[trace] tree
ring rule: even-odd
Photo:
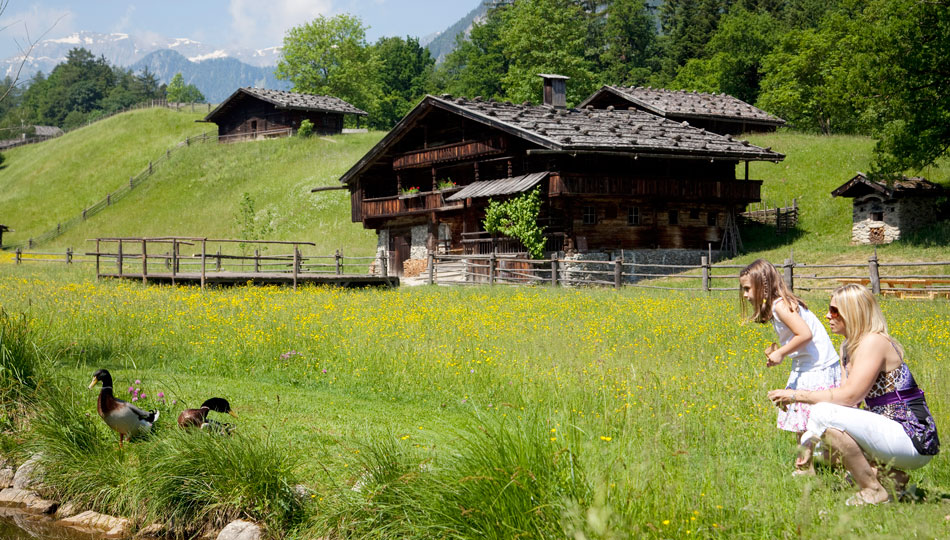
[[[382,37],[374,44],[374,51],[381,67],[378,74],[381,96],[372,115],[373,125],[382,128],[390,128],[409,111],[416,101],[425,93],[435,63],[427,49],[420,46],[417,38]]]
[[[568,103],[576,103],[584,99],[594,90],[595,80],[592,63],[585,58],[588,15],[583,9],[569,0],[519,0],[510,8],[500,33],[500,40],[509,63],[509,68],[502,80],[505,96],[514,101],[538,101],[542,94],[542,81],[538,73],[557,73],[571,78],[567,93]]]
[[[664,51],[663,68],[668,77],[672,77],[680,67],[690,59],[703,57],[706,44],[715,32],[721,15],[725,9],[726,0],[664,0],[660,10],[660,20],[663,33],[662,44]]]
[[[321,16],[308,23],[292,28],[284,39],[282,55],[275,72],[278,79],[292,81],[294,91],[335,96],[345,100],[360,108],[371,110],[380,93],[377,75],[380,67],[378,60],[365,40],[365,28],[359,18],[343,14],[329,18]]]
[[[473,98],[480,95],[486,98],[501,98],[504,94],[502,79],[508,72],[509,62],[504,52],[504,47],[500,36],[507,7],[501,6],[490,10],[482,23],[474,23],[467,40],[463,33],[456,37],[456,48],[447,56],[436,76],[443,81],[441,85],[448,93]]]
[[[847,84],[859,94],[859,105],[879,140],[875,149],[874,173],[894,175],[909,169],[918,169],[931,164],[947,154],[950,147],[950,25],[950,0],[870,0],[846,45],[852,72]]]
[[[605,84],[639,84],[645,82],[658,67],[656,61],[658,54],[657,46],[656,23],[646,0],[614,0],[609,3],[604,31],[604,45],[600,58]]]
[[[782,31],[780,23],[768,12],[750,12],[738,7],[720,20],[717,30],[705,46],[707,58],[692,58],[678,70],[676,78],[670,83],[670,88],[726,93],[753,104],[757,100],[762,76],[762,61],[772,50]]]
[[[507,236],[518,239],[527,249],[531,257],[537,259],[543,258],[545,245],[543,234],[543,227],[538,225],[541,205],[540,186],[530,191],[505,201],[499,201],[490,199],[483,222],[485,230],[490,233],[501,233]]]
[[[204,96],[195,85],[191,84],[185,85],[183,77],[179,71],[167,85],[165,89],[166,98],[169,102],[180,103],[189,103],[204,102]]]

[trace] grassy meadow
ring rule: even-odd
[[[56,381],[23,431],[4,431],[1,446],[21,458],[38,449],[70,466],[56,469],[63,494],[105,511],[126,512],[143,525],[156,520],[173,524],[197,517],[215,522],[241,514],[266,522],[272,535],[296,538],[642,538],[866,538],[943,537],[949,533],[950,461],[942,454],[912,478],[929,495],[924,501],[854,509],[843,504],[852,490],[837,472],[813,478],[792,478],[793,438],[775,428],[775,413],[764,393],[785,384],[787,367],[766,368],[762,351],[774,338],[770,326],[740,323],[737,294],[525,288],[430,288],[348,291],[326,288],[232,288],[206,291],[93,280],[77,269],[4,266],[0,276],[0,302],[8,314],[22,314]],[[947,302],[888,301],[883,304],[894,334],[908,349],[908,358],[941,427],[946,425],[950,403],[945,363],[950,357],[950,311]],[[120,397],[132,386],[147,394],[142,404],[164,410],[154,436],[118,451],[115,438],[95,416],[95,393],[84,386],[98,367],[111,370]],[[214,395],[229,399],[240,417],[235,438],[187,437],[170,428],[178,411]],[[295,498],[286,486],[303,483],[309,496]],[[204,476],[201,490],[190,489],[189,479]],[[821,310],[826,297],[806,297]]]

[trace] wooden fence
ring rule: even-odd
[[[10,248],[21,248],[32,249],[36,246],[49,241],[61,235],[65,232],[97,214],[126,196],[135,188],[151,177],[155,170],[170,160],[173,153],[182,148],[195,144],[217,140],[216,132],[208,132],[199,135],[187,138],[166,151],[154,160],[150,160],[146,166],[137,174],[131,177],[114,191],[107,193],[105,197],[84,209],[78,214],[64,221],[58,222],[56,226],[42,233],[23,242],[10,244],[3,247]]]
[[[746,265],[712,264],[704,255],[698,265],[661,264],[619,260],[607,261],[567,259],[528,259],[518,255],[487,254],[455,255],[431,253],[427,261],[427,283],[440,285],[493,284],[576,286],[600,286],[699,291],[738,291],[738,272]],[[867,286],[876,294],[901,298],[950,298],[950,261],[924,262],[880,262],[875,252],[865,264],[816,264],[797,262],[790,258],[775,264],[792,290],[807,291],[832,290],[845,283],[859,283]],[[899,273],[898,268],[912,268],[911,273]]]
[[[771,207],[766,203],[751,206],[747,210],[739,215],[747,221],[774,226],[776,234],[785,233],[797,226],[799,214],[797,199],[793,199],[790,207],[786,202],[784,207]]]

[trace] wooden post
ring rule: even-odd
[[[494,285],[495,276],[496,260],[496,255],[495,251],[491,251],[489,258],[489,284]]]
[[[434,256],[433,252],[429,249],[427,256],[428,283],[430,285],[434,285]]]
[[[297,288],[298,271],[299,255],[299,251],[296,244],[294,244],[293,272],[293,289],[296,290]]]
[[[86,219],[87,209],[83,209],[82,214],[82,220],[85,221]]]
[[[65,263],[68,265],[72,263],[73,253],[72,248],[68,247],[66,250],[66,258]]]
[[[147,285],[147,241],[143,238],[141,242],[141,247],[142,255],[141,253],[142,261],[142,281],[143,285]]]
[[[205,289],[206,271],[206,239],[202,239],[201,265],[201,289],[203,290]]]
[[[706,255],[701,257],[702,275],[702,287],[704,292],[710,292],[710,269],[709,260]]]
[[[336,250],[335,254],[336,274],[338,275],[342,275],[343,271],[342,262],[342,256],[340,250]]]
[[[255,249],[254,260],[254,272],[259,274],[260,270],[260,254],[259,249]]]
[[[380,258],[381,275],[384,277],[389,277],[388,270],[388,253],[386,250],[382,250],[382,255]]]
[[[619,258],[614,260],[614,284],[616,289],[621,289],[622,285],[623,259]]]
[[[879,272],[879,263],[875,247],[873,255],[869,259],[869,271],[872,290],[872,293],[877,295],[881,294],[881,290]]]
[[[123,274],[123,241],[119,238],[118,253],[117,261],[118,271],[118,275],[121,277]]]
[[[551,263],[551,285],[556,287],[558,284],[558,271],[559,273],[558,265],[558,261],[556,258],[552,258]]]
[[[148,166],[148,172],[150,176],[152,173],[152,163],[153,162],[149,161]]]
[[[100,272],[100,241],[97,237],[96,242],[96,269],[97,281],[99,281],[101,273]]]
[[[216,271],[221,271],[222,263],[221,248],[219,245],[217,252],[216,267]]]
[[[171,282],[173,286],[176,284],[177,262],[177,240],[173,239],[172,242],[171,257],[172,255],[171,274]]]
[[[107,206],[111,205],[111,193],[109,195],[108,193],[106,199],[107,205]]]
[[[134,188],[133,181],[133,177],[130,176],[129,183],[130,190]]]
[[[15,260],[17,265],[21,264],[22,260],[22,250],[20,247],[16,248],[15,256]],[[97,275],[98,273],[98,259],[97,261]]]
[[[794,261],[791,257],[787,259],[785,259],[783,267],[784,271],[784,279],[790,290],[794,291]]]

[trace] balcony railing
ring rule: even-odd
[[[549,196],[605,195],[612,196],[659,197],[688,200],[713,199],[736,201],[760,201],[761,180],[713,180],[658,178],[634,178],[619,176],[560,174],[551,174],[549,178]]]
[[[361,209],[363,218],[389,217],[424,212],[460,208],[465,204],[460,201],[447,203],[444,199],[461,188],[449,189],[388,197],[368,199],[363,199]]]

